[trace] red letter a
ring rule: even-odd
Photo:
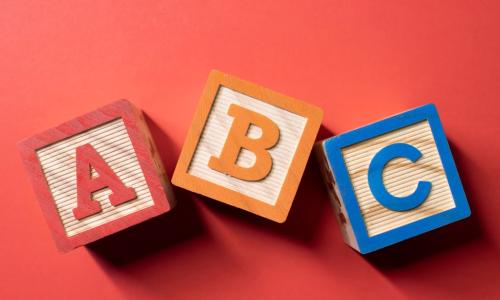
[[[130,187],[125,186],[97,152],[89,143],[76,148],[76,166],[77,188],[77,207],[73,209],[73,213],[76,219],[80,220],[87,217],[95,214],[101,212],[101,208],[100,203],[92,199],[92,193],[106,188],[110,189],[112,193],[109,197],[110,203],[114,206],[133,200],[137,197],[134,189]],[[93,168],[98,173],[98,177],[92,179],[91,172]]]

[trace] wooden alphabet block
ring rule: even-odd
[[[322,110],[309,104],[277,93],[257,85],[217,71],[212,71],[210,75],[184,145],[172,179],[173,184],[278,222],[285,222],[322,120]]]
[[[173,206],[174,200],[163,166],[141,111],[125,100],[120,100],[20,142],[18,147],[43,212],[59,249],[65,251],[81,246],[170,210]]]
[[[321,167],[346,243],[361,253],[368,253],[470,216],[470,209],[448,144],[435,105],[429,104],[317,143],[317,150],[321,163]]]

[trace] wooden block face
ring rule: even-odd
[[[145,220],[171,209],[173,199],[169,186],[165,184],[163,167],[158,158],[141,112],[137,110],[128,102],[122,100],[59,126],[20,143],[19,147],[27,169],[30,174],[42,208],[58,245],[61,250],[69,250]]]
[[[428,121],[424,121],[406,127],[342,149],[342,152],[360,208],[363,217],[368,231],[368,236],[373,236],[445,211],[454,208],[455,204]],[[375,154],[387,146],[396,143],[405,143],[415,147],[422,152],[422,158],[414,162],[401,157],[396,158],[388,162],[383,173],[383,181],[388,192],[395,196],[400,197],[411,195],[415,190],[417,183],[422,180],[432,182],[433,188],[425,201],[418,207],[409,211],[395,211],[385,207],[377,201],[371,192],[368,181],[368,167]]]
[[[329,139],[322,143],[322,148],[332,172],[331,177],[342,206],[348,215],[347,230],[354,233],[356,241],[348,244],[365,254],[464,218],[471,214],[437,111],[433,105],[427,105]]]
[[[270,205],[275,205],[284,181],[288,172],[299,141],[304,129],[307,119],[301,116],[230,89],[226,87],[221,87],[216,97],[211,111],[190,165],[188,173],[242,194]],[[233,118],[227,114],[230,104],[236,104],[242,107],[259,112],[275,122],[280,129],[279,141],[275,146],[268,150],[273,159],[273,165],[271,171],[264,179],[257,181],[248,181],[228,176],[209,167],[208,163],[211,156],[219,156],[226,142],[228,133],[231,128]],[[242,149],[238,157],[237,164],[246,167],[250,167],[257,161],[254,153],[246,149]],[[247,134],[250,138],[258,139],[262,134],[262,130],[255,125],[251,125]]]
[[[279,222],[285,221],[318,130],[322,116],[321,110],[305,103],[285,96],[228,75],[215,71],[210,76],[178,163],[172,180],[174,184],[215,199]]]
[[[152,197],[134,151],[133,147],[122,119],[120,118],[41,149],[37,150],[37,155],[58,211],[59,211],[66,234],[70,237],[85,231],[154,205]],[[76,194],[77,189],[76,166],[76,148],[89,143],[100,155],[125,186],[134,188],[137,194],[137,199],[130,201],[118,206],[113,206],[108,199],[112,191],[108,188],[97,191],[93,195],[93,199],[99,202],[103,211],[78,221],[73,214],[73,209],[77,207]],[[100,176],[92,167],[92,177]]]

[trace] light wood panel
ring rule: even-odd
[[[38,150],[37,154],[63,224],[65,231],[69,237],[146,208],[154,204],[150,193],[122,119],[113,121],[69,138],[48,147]],[[85,219],[77,220],[73,214],[73,209],[77,206],[76,195],[76,171],[75,148],[86,144],[91,144],[109,166],[121,180],[125,186],[135,188],[138,197],[134,200],[115,207],[110,204],[108,197],[112,192],[107,188],[94,193],[92,198],[101,204],[102,211]]]
[[[428,121],[424,121],[415,124],[345,148],[342,151],[358,203],[362,213],[369,236],[373,236],[447,210],[454,208],[455,204],[443,168]],[[399,197],[406,196],[413,193],[419,181],[430,181],[432,185],[431,193],[423,204],[415,209],[409,211],[401,212],[390,210],[381,205],[373,196],[368,185],[368,167],[375,154],[385,147],[395,143],[404,143],[412,145],[422,152],[422,157],[414,163],[406,159],[398,158],[391,161],[387,164],[383,174],[383,181],[388,191],[392,194]]]
[[[221,85],[216,97],[209,116],[189,168],[189,174],[199,177],[273,206],[277,200],[304,129],[307,119],[298,115],[228,88]],[[227,114],[228,109],[231,104],[235,104],[256,111],[269,118],[278,125],[280,132],[279,141],[275,146],[268,150],[274,160],[271,171],[263,180],[255,181],[246,181],[221,173],[209,168],[208,163],[210,157],[214,156],[218,157],[227,139],[227,136],[232,124],[233,118]],[[237,164],[246,167],[252,166],[255,161],[255,154],[243,148],[239,155]],[[260,128],[252,125],[247,135],[252,138],[259,138],[262,134]]]

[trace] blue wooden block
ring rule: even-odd
[[[361,253],[365,254],[470,216],[470,209],[440,120],[436,108],[433,104],[429,104],[317,143],[317,152],[322,162],[322,170],[346,242]]]

